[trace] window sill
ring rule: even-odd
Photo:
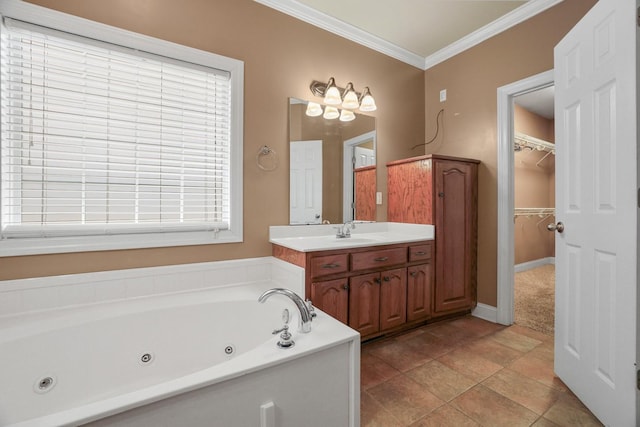
[[[8,239],[0,240],[0,257],[20,256],[29,255],[80,252],[135,249],[215,244],[234,243],[243,242],[242,232],[235,232],[231,230],[222,230],[216,233],[212,231],[141,234],[128,234],[97,236]]]

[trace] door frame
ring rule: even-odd
[[[354,199],[354,178],[353,176],[354,168],[352,160],[355,146],[356,146],[368,140],[373,140],[373,150],[376,151],[376,130],[371,131],[346,140],[343,143],[343,222],[345,222],[354,220],[354,207],[352,206]]]
[[[510,326],[514,321],[514,220],[514,152],[513,148],[514,124],[514,97],[554,85],[554,74],[553,69],[498,88],[497,93],[497,141],[498,169],[497,238],[497,296],[496,319],[497,323]]]

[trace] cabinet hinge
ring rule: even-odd
[[[637,379],[636,377],[637,383],[637,389],[640,390],[640,370],[639,370],[635,373],[637,373]]]

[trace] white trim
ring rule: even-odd
[[[294,0],[254,0],[257,2],[320,28],[401,61],[418,68],[423,69],[425,61],[423,57],[398,46],[381,38],[310,7]]]
[[[7,239],[0,241],[0,257],[34,254],[73,252],[205,244],[239,242],[243,242],[243,170],[244,62],[209,52],[158,39],[31,4],[17,0],[2,0],[0,4],[0,15],[58,30],[135,49],[146,52],[225,70],[231,73],[232,110],[230,127],[231,131],[231,195],[230,207],[232,214],[228,230],[221,230],[217,232],[197,232],[93,236],[88,238],[59,238]]]
[[[460,39],[448,46],[426,57],[425,61],[424,70],[428,69],[468,49],[485,41],[494,36],[503,32],[556,5],[565,0],[530,0],[523,5],[506,14],[494,21]]]
[[[472,312],[472,316],[495,323],[497,323],[497,311],[496,307],[495,307],[481,303],[478,303],[476,307]]]
[[[555,257],[546,257],[518,264],[514,265],[514,272],[516,273],[521,272],[540,267],[546,265],[555,265]]]
[[[531,0],[487,25],[479,29],[446,47],[426,57],[414,53],[347,23],[294,0],[253,0],[274,9],[374,50],[418,68],[425,70],[458,54],[562,2],[564,0]]]
[[[554,79],[553,69],[502,87],[497,89],[498,175],[498,201],[497,212],[498,232],[497,271],[497,322],[504,325],[512,325],[514,318],[514,227],[513,221],[514,213],[514,165],[513,142],[514,129],[513,118],[514,113],[513,98],[517,96],[553,85]]]

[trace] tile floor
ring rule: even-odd
[[[427,325],[397,336],[363,344],[361,356],[361,426],[375,427],[478,426],[537,426],[602,426],[599,422],[553,373],[553,337],[516,325],[506,327],[469,316]]]

